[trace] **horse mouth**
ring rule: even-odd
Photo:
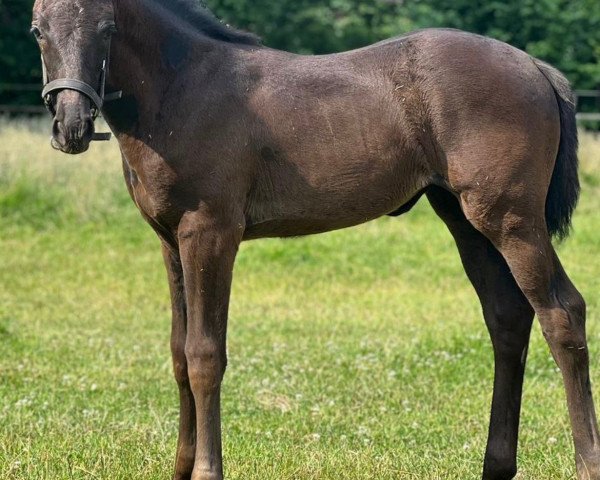
[[[75,155],[80,154],[86,152],[89,148],[89,144],[90,142],[83,139],[72,139],[67,142],[63,143],[59,142],[54,136],[51,140],[51,145],[53,149],[60,151],[67,154]]]

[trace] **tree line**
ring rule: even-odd
[[[596,0],[309,0],[205,0],[205,4],[220,18],[234,26],[260,34],[266,46],[301,53],[323,54],[357,48],[387,38],[425,27],[447,27],[461,29],[493,37],[507,42],[562,69],[577,89],[600,89],[600,2]],[[0,83],[35,84],[41,82],[41,70],[38,49],[28,33],[33,0],[0,0]],[[36,92],[7,92],[0,89],[0,103],[39,103]]]

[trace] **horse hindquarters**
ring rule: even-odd
[[[519,115],[525,121],[509,126],[498,123],[497,131],[491,131],[479,148],[456,149],[453,153],[455,159],[461,158],[460,174],[454,178],[462,209],[470,223],[490,240],[505,259],[517,283],[538,316],[545,338],[562,373],[566,390],[575,447],[579,480],[600,480],[600,439],[590,385],[588,354],[585,329],[585,303],[563,269],[552,245],[550,233],[560,234],[566,231],[577,196],[575,150],[576,140],[567,136],[577,134],[572,130],[574,112],[561,103],[560,92],[554,91],[558,86],[552,83],[552,95],[525,111],[525,106],[521,105]],[[540,90],[548,89],[548,77],[540,75]],[[549,211],[558,201],[561,209]]]

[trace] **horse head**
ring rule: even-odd
[[[69,154],[78,154],[87,150],[91,140],[105,140],[111,137],[106,134],[95,134],[94,121],[98,115],[106,98],[104,90],[110,54],[111,38],[116,32],[113,4],[111,0],[35,0],[31,32],[35,37],[40,48],[44,75],[44,87],[42,95],[46,106],[53,116],[52,141],[53,147]]]

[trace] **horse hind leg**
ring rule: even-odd
[[[527,190],[512,190],[508,188],[502,198],[490,204],[489,197],[485,192],[471,191],[468,196],[461,196],[463,210],[470,222],[492,242],[502,254],[519,286],[538,316],[545,337],[563,377],[566,393],[575,448],[578,476],[579,480],[600,480],[600,439],[589,377],[589,355],[587,346],[585,326],[585,302],[566,274],[553,247],[546,225],[544,211],[545,189],[529,184]]]
[[[456,242],[464,268],[480,299],[486,324],[492,341],[495,363],[494,387],[488,438],[483,473],[483,480],[510,480],[515,476],[517,469],[517,450],[522,388],[529,337],[534,315],[533,309],[517,285],[506,263],[496,248],[467,221],[455,196],[440,188],[432,188],[427,192],[428,200],[438,215],[446,224]]]

